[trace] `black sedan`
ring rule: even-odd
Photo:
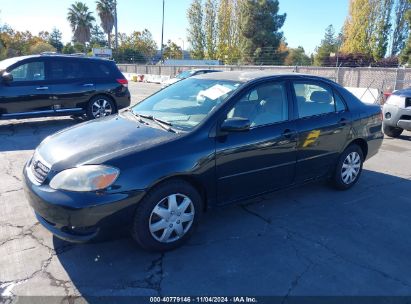
[[[136,241],[145,249],[159,251],[170,250],[184,243],[193,232],[203,212],[209,208],[236,202],[287,187],[299,185],[321,178],[329,179],[337,189],[346,190],[353,186],[359,179],[364,161],[377,153],[383,141],[381,107],[363,104],[349,92],[334,82],[322,78],[295,74],[287,75],[276,75],[260,72],[220,72],[188,78],[149,97],[134,107],[120,114],[88,122],[69,128],[47,138],[42,142],[24,168],[25,193],[40,222],[58,237],[75,242],[88,241],[117,226],[128,228]]]

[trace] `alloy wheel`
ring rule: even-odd
[[[195,211],[193,203],[190,198],[182,194],[173,194],[166,197],[156,204],[156,205],[151,213],[149,221],[149,226],[150,232],[154,239],[162,243],[172,243],[182,238],[190,229],[194,221]]]
[[[99,118],[111,115],[113,113],[113,109],[110,102],[105,99],[97,99],[92,105],[92,114],[94,118]]]

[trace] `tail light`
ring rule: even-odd
[[[128,87],[128,80],[126,79],[117,79],[117,82],[125,87]]]

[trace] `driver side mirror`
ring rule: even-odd
[[[237,117],[233,117],[235,118],[229,118],[224,121],[221,126],[221,131],[224,132],[245,132],[250,130],[251,124],[250,120],[243,118]]]
[[[4,72],[1,77],[3,81],[3,82],[8,83],[9,83],[13,81],[13,75],[11,73],[5,72]]]

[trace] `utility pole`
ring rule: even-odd
[[[182,38],[178,38],[182,43],[182,47],[183,45],[182,50],[182,60],[186,59],[184,57],[184,48],[185,50],[184,44],[184,40]]]
[[[114,11],[115,27],[115,48],[117,51],[118,47],[118,30],[117,13],[117,0],[114,0]]]
[[[165,0],[163,0],[162,15],[162,28],[161,45],[161,57],[160,59],[162,63],[163,61],[163,51],[164,51],[163,47],[164,43],[163,45],[164,31],[164,20],[165,4]]]

